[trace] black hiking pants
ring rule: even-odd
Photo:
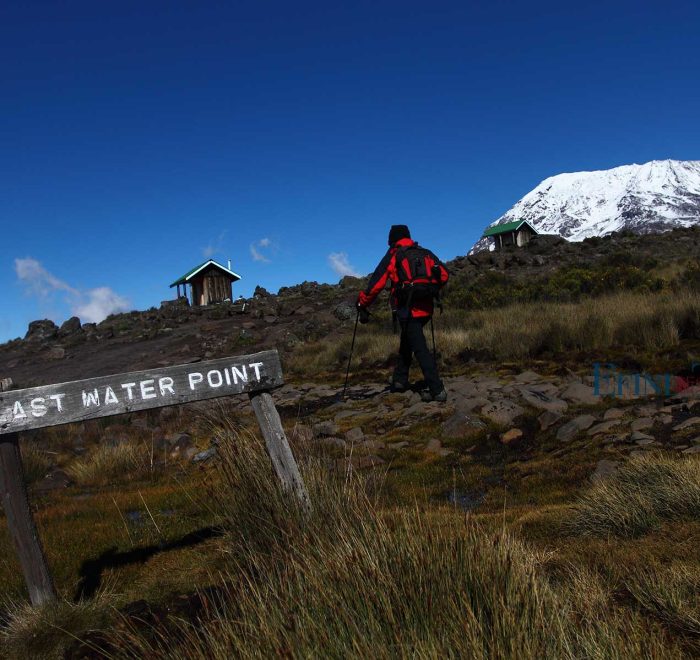
[[[443,384],[439,377],[437,366],[433,355],[427,345],[423,330],[430,318],[415,318],[399,319],[401,332],[398,362],[394,371],[393,381],[408,386],[409,378],[409,371],[414,353],[420,366],[430,392],[435,395],[443,390]]]

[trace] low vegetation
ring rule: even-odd
[[[626,292],[585,299],[577,303],[515,303],[502,307],[483,310],[466,310],[447,307],[444,314],[435,316],[435,339],[441,356],[448,369],[458,369],[460,363],[473,357],[482,360],[514,361],[548,357],[566,361],[568,355],[584,352],[632,352],[640,358],[678,347],[682,340],[700,340],[700,294],[684,289],[680,292],[646,293]],[[299,348],[289,357],[289,368],[300,374],[326,373],[331,369],[337,373],[347,362],[350,347],[348,336],[334,336]],[[389,318],[380,311],[372,323],[359,331],[355,349],[355,365],[374,367],[388,364],[397,349],[397,337],[392,333]],[[426,330],[430,344],[430,328]]]
[[[195,622],[171,622],[154,631],[132,626],[127,635],[111,641],[118,655],[177,658],[267,657],[281,654],[291,657],[437,657],[441,656],[515,658],[682,657],[682,649],[668,640],[661,624],[630,610],[621,613],[595,575],[581,570],[566,569],[560,582],[549,578],[547,566],[552,554],[531,550],[504,529],[489,530],[476,521],[445,508],[427,510],[416,506],[399,509],[382,507],[374,483],[367,483],[352,472],[329,480],[328,473],[307,463],[304,472],[315,508],[309,518],[271,483],[267,461],[258,444],[238,435],[235,442],[222,442],[225,451],[222,469],[227,496],[217,499],[223,522],[228,531],[226,550],[230,556],[223,597],[205,617]],[[647,582],[652,595],[638,595],[672,621],[692,625],[692,619],[672,609],[682,601]]]
[[[679,519],[700,519],[700,465],[695,457],[674,458],[663,455],[643,455],[632,459],[626,463],[611,477],[594,485],[576,505],[569,526],[573,532],[584,535],[636,537],[658,527],[663,521]]]

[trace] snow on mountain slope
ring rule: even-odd
[[[525,219],[541,233],[557,234],[571,241],[579,241],[592,236],[599,236],[623,229],[644,233],[700,224],[700,161],[663,160],[617,167],[609,170],[560,174],[546,179],[519,201],[508,211],[489,226]],[[488,248],[488,239],[481,239],[473,247],[469,254]]]

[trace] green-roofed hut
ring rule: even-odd
[[[210,259],[192,269],[170,285],[170,288],[177,287],[177,298],[187,297],[187,284],[191,287],[190,299],[192,306],[198,306],[221,302],[228,300],[232,302],[232,286],[233,282],[240,280],[240,276],[231,270],[231,265],[229,260],[228,268]],[[182,286],[182,294],[179,287]]]
[[[529,241],[531,237],[538,234],[537,230],[525,220],[520,220],[496,225],[488,227],[484,232],[482,238],[492,238],[495,249],[500,249],[508,245],[514,245],[520,247],[524,246]]]

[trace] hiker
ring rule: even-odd
[[[434,308],[434,300],[450,276],[445,266],[433,253],[414,242],[406,225],[392,225],[388,239],[389,249],[369,280],[366,290],[360,292],[357,301],[361,322],[367,322],[368,316],[366,309],[373,302],[389,280],[391,284],[390,302],[394,319],[400,324],[401,332],[398,362],[393,374],[391,384],[392,391],[401,392],[409,388],[409,370],[414,353],[422,370],[428,389],[420,394],[423,401],[444,401],[448,398],[439,376],[436,362],[427,345],[423,329],[432,316]]]

